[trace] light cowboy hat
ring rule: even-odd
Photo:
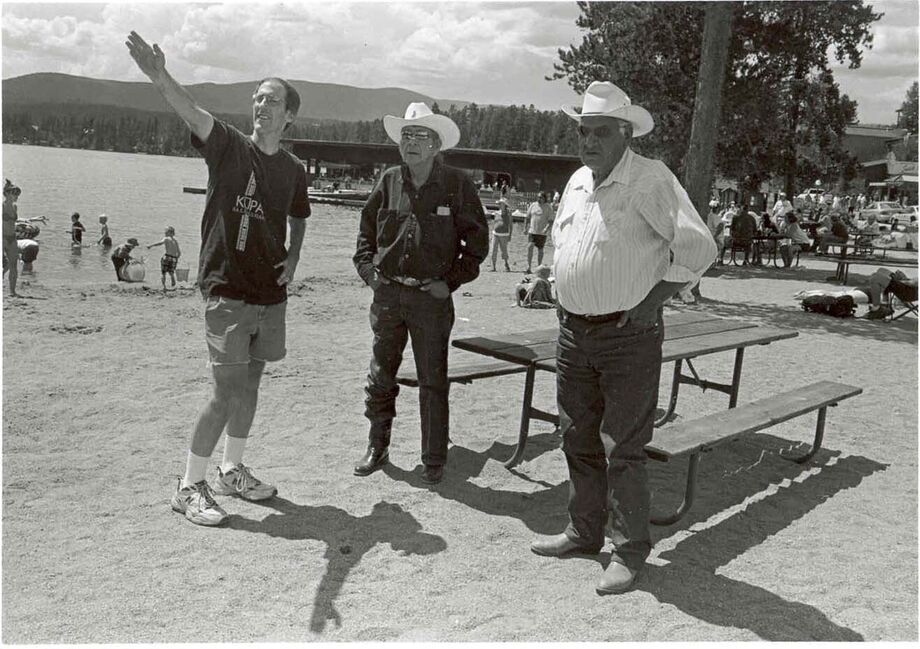
[[[565,104],[562,108],[563,112],[577,121],[584,117],[592,116],[613,117],[630,122],[633,126],[633,137],[638,137],[649,133],[654,127],[654,121],[650,113],[640,106],[632,105],[628,96],[618,87],[612,83],[595,81],[590,84],[584,94],[582,108]]]
[[[429,107],[423,102],[413,102],[408,105],[404,118],[388,115],[383,118],[383,122],[385,130],[390,139],[398,144],[401,140],[401,131],[406,126],[419,126],[429,128],[437,133],[441,142],[441,151],[452,148],[458,144],[460,137],[460,131],[456,124],[449,118],[443,115],[433,113]]]

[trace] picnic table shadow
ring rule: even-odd
[[[229,515],[228,526],[233,529],[293,540],[319,540],[326,544],[325,556],[327,567],[316,590],[310,623],[310,630],[321,634],[330,620],[339,628],[342,622],[341,615],[335,607],[335,602],[348,575],[367,552],[377,544],[389,544],[394,551],[402,555],[416,554],[427,555],[444,551],[448,545],[442,537],[422,531],[422,525],[408,512],[398,505],[382,501],[375,504],[370,514],[363,516],[356,516],[338,507],[327,505],[300,505],[278,496],[268,500],[255,503],[277,511],[260,520],[249,519],[239,515]]]
[[[691,533],[660,555],[666,565],[648,564],[636,587],[706,623],[750,630],[763,640],[863,640],[859,633],[831,621],[824,612],[806,603],[790,601],[764,588],[716,573],[718,569],[764,542],[841,491],[859,486],[863,479],[888,466],[861,456],[839,457],[839,453],[822,448],[809,466],[821,468],[817,473],[796,481],[808,469],[783,457],[800,455],[811,446],[761,433],[751,439],[728,444],[706,453],[700,464],[696,504],[680,522],[668,527],[652,526],[653,542],[658,543],[745,501],[750,496],[779,485],[775,492],[710,527]],[[444,482],[430,488],[443,498],[456,501],[488,514],[517,518],[536,534],[556,534],[565,527],[568,482],[555,485],[518,474],[545,488],[532,493],[491,489],[470,482],[488,461],[506,459],[512,446],[496,442],[481,453],[456,445],[451,447]],[[653,513],[676,508],[683,493],[686,460],[667,463],[650,462]],[[533,435],[525,453],[525,461],[559,446],[556,434]],[[390,465],[384,469],[387,475],[417,488],[427,488],[419,473]],[[605,568],[611,556],[607,551],[592,559]],[[729,487],[720,479],[728,466],[732,474]],[[527,545],[522,543],[521,552],[529,552]]]

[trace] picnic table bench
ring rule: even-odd
[[[882,256],[868,255],[854,255],[845,254],[841,255],[825,255],[821,257],[826,260],[835,262],[837,266],[834,278],[838,281],[845,285],[847,284],[850,265],[867,265],[917,268],[918,264],[917,259],[906,259],[902,258],[888,257],[884,254]],[[846,244],[848,248],[851,244]],[[887,250],[883,248],[879,250]]]
[[[448,382],[469,384],[478,379],[526,372],[526,367],[495,359],[470,359],[456,360],[452,357],[448,363]],[[415,366],[408,357],[401,367],[396,377],[397,383],[410,387],[418,387],[419,382]]]
[[[758,325],[748,321],[719,318],[696,311],[666,314],[662,362],[675,362],[667,411],[655,421],[655,425],[660,426],[670,420],[676,409],[680,385],[689,384],[729,395],[729,408],[735,407],[738,397],[745,348],[755,345],[765,345],[775,341],[795,337],[798,333],[792,330]],[[455,347],[480,354],[525,368],[525,382],[517,447],[505,466],[511,468],[520,462],[527,442],[530,420],[537,419],[558,425],[558,415],[533,407],[532,402],[536,370],[555,372],[557,328],[542,330],[458,339],[452,342]],[[735,349],[735,357],[731,384],[724,384],[700,378],[691,360],[697,357]],[[690,376],[683,373],[684,361],[690,371]]]
[[[814,411],[818,411],[814,442],[807,453],[793,460],[801,464],[811,460],[820,448],[823,440],[827,408],[863,392],[859,387],[828,381],[821,381],[690,421],[658,430],[650,444],[645,447],[649,458],[666,462],[679,456],[689,455],[685,492],[682,503],[673,514],[651,517],[651,523],[658,525],[670,525],[682,518],[693,504],[697,471],[700,454],[708,449]]]

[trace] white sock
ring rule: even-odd
[[[221,471],[226,472],[242,462],[242,460],[246,444],[248,438],[240,438],[227,435],[225,440],[225,444],[223,458],[221,464]]]
[[[210,457],[203,457],[195,455],[190,449],[188,453],[186,472],[182,482],[182,488],[191,486],[205,479],[206,475],[206,468]]]

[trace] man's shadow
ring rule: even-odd
[[[469,480],[478,476],[488,460],[503,461],[512,455],[514,446],[494,441],[486,451],[479,452],[457,445],[451,445],[443,482],[431,487],[423,482],[421,472],[417,470],[406,470],[391,463],[382,469],[387,476],[416,488],[434,490],[443,498],[458,502],[483,513],[495,516],[506,516],[518,519],[534,532],[547,535],[559,532],[567,523],[566,504],[569,491],[567,482],[556,485],[527,476],[512,469],[513,473],[524,480],[544,487],[532,492],[508,491],[475,484]],[[523,458],[525,462],[558,447],[561,437],[553,433],[530,435]]]
[[[325,559],[328,565],[316,592],[309,630],[321,634],[330,620],[341,627],[341,616],[335,607],[335,601],[349,573],[369,550],[379,543],[389,544],[394,551],[402,555],[416,554],[427,555],[444,551],[448,545],[442,537],[424,532],[420,523],[398,505],[382,501],[375,504],[368,516],[355,516],[340,508],[327,505],[315,506],[299,505],[283,498],[275,498],[258,503],[277,511],[260,520],[249,519],[238,515],[230,515],[229,528],[292,540],[318,540],[326,543]]]

